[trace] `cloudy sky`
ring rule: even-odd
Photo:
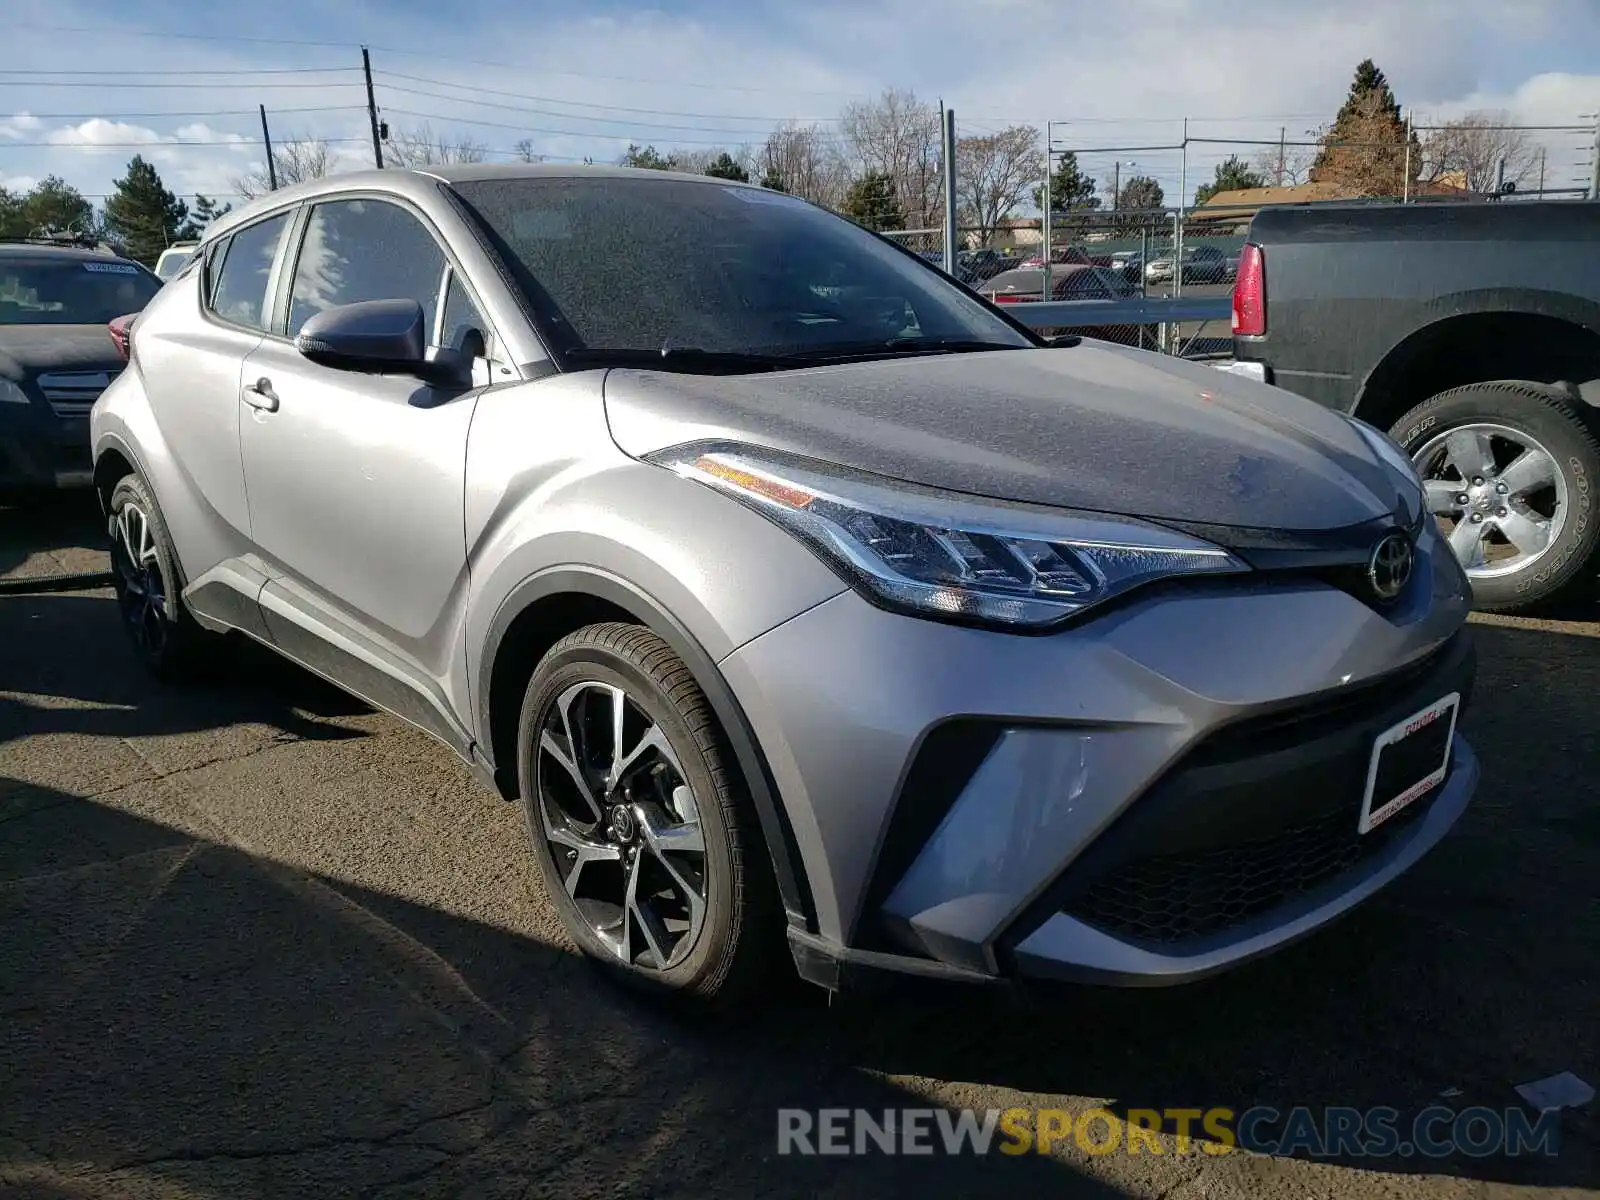
[[[1196,139],[1187,159],[1190,189],[1231,151],[1248,156],[1284,129],[1291,140],[1332,117],[1360,58],[1374,57],[1419,123],[1489,107],[1530,125],[1572,125],[1600,110],[1600,4],[1593,0],[1160,0],[850,0],[554,4],[547,0],[313,4],[306,0],[242,7],[189,0],[146,0],[135,6],[53,0],[9,0],[0,61],[0,184],[17,189],[53,172],[100,202],[135,151],[145,153],[180,194],[231,194],[233,179],[263,162],[256,105],[266,104],[274,138],[319,134],[353,167],[371,163],[358,47],[371,47],[378,101],[390,126],[469,135],[504,161],[524,136],[549,157],[611,161],[631,141],[688,149],[758,143],[780,118],[835,124],[844,104],[899,86],[954,107],[962,133],[989,132],[1014,122],[1052,128],[1058,148],[1078,148],[1090,173],[1152,173],[1176,196],[1184,118]],[[1548,186],[1587,182],[1591,136],[1560,131],[1537,134],[1547,149]]]

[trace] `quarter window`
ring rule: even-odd
[[[427,229],[410,213],[396,205],[371,198],[328,202],[312,208],[295,271],[288,327],[289,336],[295,336],[309,318],[331,307],[378,299],[415,299],[432,324],[445,262],[442,250]]]
[[[487,325],[457,274],[452,272],[446,295],[439,345],[449,349],[458,350],[480,357],[488,357]]]
[[[232,323],[263,331],[267,328],[267,282],[278,247],[290,215],[282,213],[233,233],[219,255],[213,254],[213,282],[209,306],[217,316]]]

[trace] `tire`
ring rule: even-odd
[[[130,473],[114,486],[107,506],[113,581],[123,625],[138,660],[149,672],[164,681],[175,682],[193,676],[203,661],[205,649],[217,639],[199,627],[182,603],[183,580],[170,536],[149,488],[139,476]]]
[[[1572,587],[1586,583],[1600,538],[1600,521],[1596,518],[1594,489],[1600,478],[1600,440],[1560,390],[1535,382],[1497,381],[1470,385],[1439,393],[1405,414],[1392,428],[1391,435],[1413,458],[1426,478],[1459,482],[1466,489],[1454,496],[1436,497],[1432,504],[1448,537],[1475,513],[1483,519],[1474,526],[1489,531],[1464,565],[1472,585],[1475,608],[1487,611],[1516,611],[1548,603]],[[1480,456],[1486,435],[1489,457],[1482,488],[1449,460],[1451,451],[1444,441],[1451,432],[1472,434]],[[1527,491],[1514,491],[1530,472],[1505,472],[1516,456],[1537,451],[1553,461],[1537,478],[1551,480]],[[1528,538],[1520,517],[1543,523],[1543,543]],[[1502,532],[1502,520],[1519,521],[1518,540],[1535,550],[1520,547]],[[1452,514],[1439,511],[1442,498]],[[1457,503],[1463,494],[1469,498],[1466,507]],[[1509,495],[1495,494],[1503,484]]]
[[[720,1006],[747,995],[767,977],[782,939],[780,907],[759,824],[710,705],[685,665],[657,635],[640,626],[607,622],[582,629],[558,641],[537,665],[527,686],[518,726],[517,769],[532,848],[545,889],[569,934],[584,953],[619,981],[692,1006]],[[606,766],[617,759],[612,749],[615,691],[626,695],[622,758],[631,765],[614,791],[605,791]],[[700,849],[662,855],[651,848],[666,839],[691,848],[690,824],[698,826]],[[647,893],[637,910],[627,908],[628,886],[635,878]],[[590,808],[566,763],[579,762],[594,806]],[[698,884],[703,904],[698,929],[687,896]],[[670,911],[674,928],[647,922]],[[665,742],[640,750],[653,731]],[[613,847],[616,861],[600,855]]]

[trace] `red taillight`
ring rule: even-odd
[[[1041,297],[1026,293],[998,293],[991,296],[993,302],[999,304],[1010,304],[1032,302],[1038,301]]]
[[[131,329],[136,314],[126,314],[115,318],[108,323],[108,332],[118,352],[125,362],[130,358]]]
[[[1246,244],[1242,251],[1232,299],[1232,331],[1235,336],[1255,337],[1264,336],[1266,332],[1266,287],[1263,255],[1260,246]]]

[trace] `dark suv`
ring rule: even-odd
[[[108,326],[117,317],[138,312],[160,288],[162,282],[143,266],[92,245],[48,239],[0,241],[0,494],[87,485],[92,482],[88,421],[91,405],[125,364]]]

